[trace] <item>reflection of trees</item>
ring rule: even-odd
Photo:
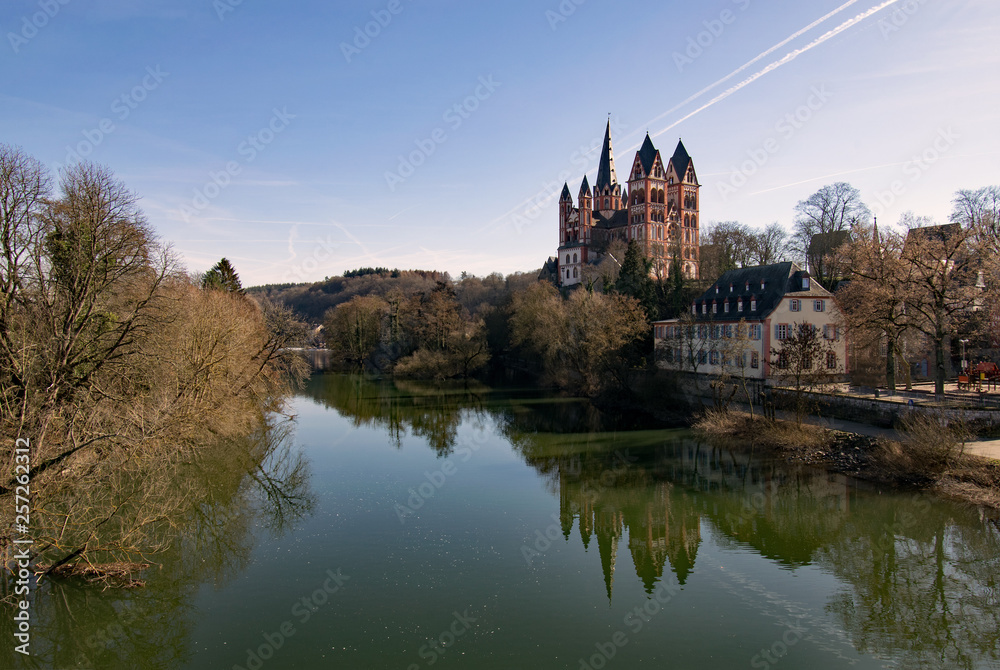
[[[1000,537],[994,524],[982,520],[978,513],[939,502],[921,501],[914,505],[901,505],[898,500],[868,499],[864,515],[852,515],[848,529],[821,551],[820,561],[846,582],[844,588],[833,598],[828,606],[851,635],[857,648],[874,653],[900,655],[906,668],[974,668],[986,660],[1000,660],[1000,595],[997,590]]]
[[[717,544],[754,551],[788,568],[818,563],[844,581],[844,589],[832,597],[827,609],[839,619],[860,652],[902,657],[905,667],[973,667],[1000,658],[1000,597],[996,578],[1000,554],[1000,529],[978,514],[941,501],[929,502],[922,498],[864,493],[858,484],[842,476],[752,457],[748,453],[707,446],[690,440],[656,441],[652,434],[616,435],[534,435],[524,432],[517,448],[530,464],[546,477],[559,500],[561,526],[567,540],[576,522],[586,548],[596,536],[607,592],[611,598],[621,540],[626,536],[636,574],[650,593],[668,565],[682,585],[692,571],[704,529],[711,528]]]
[[[194,620],[193,601],[202,583],[209,581],[219,585],[248,566],[254,543],[254,527],[260,526],[275,534],[286,532],[292,523],[310,513],[315,502],[309,488],[308,464],[291,442],[291,422],[262,422],[256,431],[242,440],[233,440],[201,450],[201,456],[174,480],[174,491],[189,502],[184,515],[159,531],[170,547],[156,558],[159,564],[147,571],[148,584],[142,589],[104,589],[74,580],[42,580],[32,601],[32,660],[39,667],[160,668],[182,665],[190,653],[188,642]],[[10,615],[4,616],[0,628],[0,667],[15,667]]]

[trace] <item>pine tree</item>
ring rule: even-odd
[[[244,295],[244,290],[242,286],[238,275],[228,259],[223,258],[205,274],[202,281],[202,288],[207,289],[220,290],[240,295]]]
[[[658,315],[655,284],[651,276],[651,262],[645,258],[640,246],[633,241],[629,243],[615,288],[615,292],[637,298],[646,313],[647,319],[654,320]]]

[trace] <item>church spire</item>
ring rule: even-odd
[[[603,191],[606,186],[610,189],[617,185],[617,178],[615,170],[612,145],[610,135],[610,118],[607,125],[606,131],[595,187],[595,191]]]

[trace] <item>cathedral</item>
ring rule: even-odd
[[[651,261],[654,275],[667,278],[673,258],[679,253],[680,268],[686,278],[699,278],[699,186],[692,159],[680,140],[670,161],[665,164],[648,133],[632,164],[626,190],[617,180],[608,121],[596,180],[592,189],[585,175],[575,208],[568,184],[564,184],[559,203],[559,244],[557,267],[560,286],[567,287],[581,283],[584,268],[603,259],[611,241],[637,242]],[[623,259],[615,258],[619,265]]]

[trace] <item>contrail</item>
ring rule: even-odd
[[[648,125],[674,112],[735,76],[800,36],[857,3],[860,0],[849,0],[845,4],[814,21],[768,49],[727,75],[694,94],[665,112],[650,120]],[[694,115],[737,91],[768,72],[792,60],[800,54],[818,45],[874,13],[899,0],[889,0],[881,5],[850,20],[836,29],[824,35],[802,49],[791,53],[784,58],[717,97],[702,107],[653,135],[658,136]],[[544,190],[528,198],[482,227],[481,231],[489,229],[498,222],[521,210],[526,206],[533,203],[535,208],[541,208],[557,197],[559,191],[548,192]],[[626,153],[639,147],[635,145],[624,149]]]
[[[646,127],[681,108],[715,88],[792,41],[838,14],[860,0],[850,0],[844,4],[789,36],[730,73],[694,94],[665,112],[646,122]]]
[[[800,55],[818,46],[881,10],[899,1],[900,0],[886,0],[885,2],[862,13],[826,33],[807,45],[789,53],[781,59],[772,63],[714,98],[710,101],[666,127],[652,135],[652,138],[658,136],[675,127],[683,122],[735,93],[760,78],[780,67],[792,61]]]

